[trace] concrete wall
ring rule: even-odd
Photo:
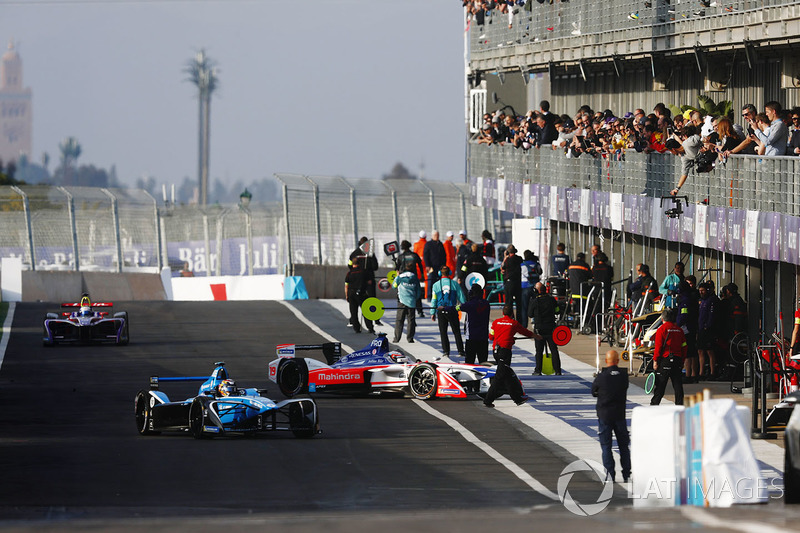
[[[88,292],[94,300],[103,301],[165,300],[166,296],[160,276],[156,274],[133,273],[77,272],[23,271],[22,276],[22,301],[76,302],[82,293]]]
[[[294,275],[302,276],[310,299],[335,299],[344,298],[344,282],[348,270],[346,266],[308,265],[294,265]],[[377,291],[377,297],[384,299],[396,298],[396,292],[393,288],[386,292]],[[380,268],[376,273],[376,281],[386,277],[389,268]]]

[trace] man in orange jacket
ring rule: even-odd
[[[425,230],[421,230],[419,233],[419,240],[414,243],[413,248],[413,252],[419,256],[421,260],[421,265],[422,271],[420,279],[420,283],[424,282],[425,290],[421,292],[423,296],[427,294],[427,273],[423,258],[424,254],[424,248],[427,241],[427,234]],[[420,297],[418,301],[417,313],[420,318],[424,316],[422,309],[422,297]]]
[[[446,264],[450,270],[452,279],[453,274],[457,273],[456,266],[456,250],[453,245],[454,233],[451,231],[447,231],[445,240],[443,243],[446,255]]]
[[[671,380],[674,391],[676,405],[683,405],[684,394],[682,380],[682,371],[687,351],[687,344],[683,329],[675,324],[676,310],[669,307],[662,312],[661,317],[663,324],[656,330],[653,361],[653,367],[656,374],[656,381],[651,405],[659,405],[665,393],[667,382]]]
[[[484,406],[489,407],[494,407],[493,401],[507,392],[518,406],[526,403],[526,398],[519,379],[511,368],[512,348],[515,343],[514,335],[518,333],[529,338],[541,339],[541,336],[525,328],[513,318],[514,311],[513,306],[506,304],[503,308],[503,316],[492,323],[489,332],[489,339],[493,340],[494,354],[497,367],[495,376],[484,399]]]

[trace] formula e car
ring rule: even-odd
[[[43,325],[44,329],[43,346],[51,346],[61,343],[114,343],[118,345],[127,345],[129,341],[129,321],[127,311],[115,312],[111,317],[109,311],[96,311],[95,308],[110,308],[114,305],[109,302],[92,302],[85,293],[81,299],[80,303],[62,303],[60,307],[65,308],[78,309],[71,311],[63,311],[59,313],[47,313]]]
[[[313,345],[282,344],[277,346],[278,359],[269,363],[269,379],[278,384],[282,393],[290,398],[298,394],[323,392],[362,395],[384,392],[409,392],[417,399],[448,398],[467,398],[468,394],[483,396],[488,390],[496,369],[480,365],[458,364],[447,358],[429,361],[417,360],[403,352],[390,350],[386,334],[380,334],[363,349],[344,356],[341,355],[341,343],[335,342]],[[296,357],[296,352],[305,350],[322,350],[328,364],[311,358]]]
[[[316,403],[310,398],[286,400],[276,403],[260,394],[265,391],[253,388],[238,388],[233,380],[229,378],[223,362],[217,362],[211,376],[191,377],[164,377],[150,376],[150,390],[139,391],[135,400],[135,414],[137,429],[141,435],[152,435],[167,431],[189,433],[196,439],[230,435],[245,435],[278,430],[292,431],[297,438],[310,438],[320,431]],[[165,393],[159,390],[160,382],[203,381],[197,396],[181,401],[171,402]]]

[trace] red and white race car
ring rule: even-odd
[[[277,346],[278,359],[269,362],[269,379],[277,383],[282,393],[290,398],[303,393],[335,393],[355,395],[364,395],[383,392],[409,392],[417,399],[446,398],[466,398],[470,395],[484,396],[496,371],[493,367],[455,363],[446,358],[429,361],[417,360],[403,352],[391,350],[385,334],[380,334],[363,349],[344,356],[341,355],[341,343],[334,342],[315,345],[282,344]],[[296,352],[306,350],[323,350],[327,363],[311,358],[296,357]]]
[[[44,329],[43,346],[51,346],[61,343],[93,343],[112,342],[119,345],[126,345],[129,341],[129,326],[128,313],[124,311],[116,312],[111,317],[109,311],[96,311],[95,308],[110,308],[114,305],[109,302],[92,302],[87,294],[83,294],[79,303],[62,303],[60,307],[74,309],[70,311],[63,311],[59,313],[47,313],[43,325]]]

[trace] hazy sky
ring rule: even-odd
[[[79,163],[108,168],[115,163],[120,181],[131,184],[142,175],[154,175],[159,182],[175,183],[197,176],[197,91],[186,79],[183,68],[201,47],[218,63],[220,87],[212,101],[210,175],[228,184],[240,179],[245,183],[280,172],[378,178],[399,161],[417,174],[423,161],[425,178],[464,181],[463,58],[462,4],[455,0],[138,0],[0,0],[0,39],[4,47],[12,37],[23,60],[25,86],[32,87],[34,121],[33,160],[38,162],[44,150],[57,162],[59,141],[74,135],[84,148]]]

